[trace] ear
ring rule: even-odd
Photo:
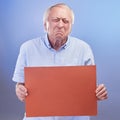
[[[44,28],[46,32],[48,29],[48,23],[47,20],[44,24]]]

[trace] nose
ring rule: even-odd
[[[58,27],[63,27],[64,25],[64,23],[61,18],[58,23]]]

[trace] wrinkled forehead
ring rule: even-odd
[[[63,18],[72,19],[71,10],[66,6],[59,5],[57,6],[51,7],[49,11],[49,15],[47,16],[52,17],[58,17]]]

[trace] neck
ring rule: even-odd
[[[54,40],[49,39],[49,43],[50,42],[52,48],[56,50],[59,50],[61,47],[62,46],[66,43],[67,39],[64,39],[58,38]]]

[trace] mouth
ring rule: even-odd
[[[63,32],[61,31],[57,31],[56,34],[57,35],[63,36]]]

